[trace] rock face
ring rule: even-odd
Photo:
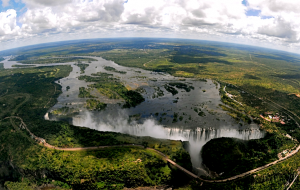
[[[217,139],[213,139],[203,146],[202,152],[203,164],[204,164],[211,170],[217,173],[217,174],[221,174],[224,172],[229,172],[239,164],[241,163],[243,159],[246,146],[243,141],[237,139],[229,138],[219,138]]]
[[[4,162],[0,163],[0,190],[1,190],[1,185],[3,188],[5,181],[13,181],[17,180],[22,176],[32,177],[36,179],[41,179],[47,177],[53,177],[56,175],[52,173],[45,169],[34,171],[29,170],[25,170],[14,165],[12,162],[8,161],[6,162]]]
[[[201,153],[203,159],[203,163],[212,171],[216,172],[219,176],[223,177],[225,176],[227,177],[236,175],[253,169],[264,165],[271,162],[277,156],[278,148],[282,146],[286,141],[287,138],[274,134],[268,133],[263,139],[257,140],[248,140],[248,141],[232,138],[221,138],[213,139],[203,146]]]
[[[14,173],[14,169],[13,168],[9,163],[10,162],[2,162],[4,163],[0,163],[0,188],[1,190],[3,186],[4,188],[4,185],[5,181],[9,180],[13,180],[14,178],[18,177],[17,173]]]

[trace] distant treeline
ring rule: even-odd
[[[67,57],[65,58],[56,58],[42,59],[26,60],[21,60],[19,61],[19,60],[15,58],[16,59],[12,59],[13,62],[15,60],[21,63],[26,64],[42,64],[59,63],[75,62],[84,61],[98,61],[95,59],[90,58],[76,57]]]

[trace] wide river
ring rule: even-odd
[[[62,86],[63,93],[58,97],[58,102],[48,112],[65,106],[79,110],[79,114],[72,116],[69,121],[74,125],[87,127],[101,131],[112,131],[130,134],[140,136],[149,136],[159,138],[188,141],[190,142],[189,150],[194,168],[199,170],[199,174],[204,174],[200,152],[203,145],[213,138],[226,137],[232,137],[245,140],[254,139],[258,139],[264,137],[264,132],[258,129],[260,127],[253,123],[247,124],[241,121],[237,121],[220,108],[219,104],[222,104],[219,93],[220,84],[209,80],[199,80],[174,77],[168,74],[153,72],[137,68],[130,68],[118,65],[112,61],[107,60],[97,57],[91,57],[98,61],[92,61],[82,74],[79,67],[72,63],[64,63],[41,65],[38,66],[67,65],[71,65],[73,69],[69,76],[55,82]],[[81,75],[86,75],[91,76],[91,73],[103,72],[113,74],[115,78],[119,78],[122,83],[128,88],[133,90],[137,88],[144,89],[140,92],[146,100],[136,107],[128,109],[122,109],[122,100],[108,98],[98,93],[92,95],[97,95],[100,101],[108,104],[107,108],[102,111],[89,111],[84,108],[86,98],[78,98],[79,91],[79,87],[88,87],[90,83],[77,79]],[[195,88],[188,92],[182,89],[177,89],[179,94],[173,95],[164,88],[164,85],[172,82],[182,82]],[[19,64],[13,61],[8,61],[9,57],[4,62],[4,68],[9,69],[13,65]],[[126,72],[126,74],[108,71],[103,68],[107,66],[113,67],[117,70]],[[49,117],[47,112],[45,119],[55,120],[60,118],[52,116]],[[195,110],[201,110],[204,114],[200,117]],[[176,123],[173,121],[174,113],[178,115]],[[134,118],[129,121],[129,116],[137,115]],[[159,97],[157,91],[164,92]],[[66,89],[69,85],[69,90]]]

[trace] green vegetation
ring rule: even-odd
[[[35,184],[33,184],[26,178],[20,182],[15,182],[7,181],[5,184],[6,187],[10,190],[21,190],[19,189],[27,190],[31,190],[37,188],[37,185]]]
[[[250,124],[251,122],[251,118],[242,112],[240,111],[235,110],[229,107],[225,106],[221,104],[219,105],[223,110],[228,111],[227,114],[231,116],[238,121],[242,120],[241,119],[246,123]],[[226,100],[224,100],[225,98],[223,100],[224,103]]]
[[[27,65],[21,64],[23,65],[12,65],[12,67],[21,67],[19,68],[24,67],[33,67],[33,65]]]
[[[81,74],[85,73],[85,69],[89,66],[89,64],[85,64],[80,62],[79,60],[78,63],[74,64],[75,65],[79,67],[81,72]]]
[[[178,94],[178,92],[174,87],[170,86],[167,84],[165,84],[164,87],[168,92],[172,93],[173,96],[177,94]]]
[[[79,110],[74,108],[66,107],[67,106],[60,108],[59,108],[51,111],[50,113],[54,115],[68,115],[74,113],[78,113]]]
[[[300,155],[299,153],[285,161],[277,164],[269,168],[252,175],[234,181],[223,183],[208,183],[199,181],[195,181],[191,182],[187,188],[193,189],[194,190],[203,188],[209,190],[222,189],[226,190],[239,189],[250,189],[257,190],[264,189],[268,190],[279,189],[286,189],[289,184],[287,182],[291,182],[294,178],[297,173],[297,171],[300,166]],[[298,178],[290,189],[293,190],[299,189],[300,185]]]
[[[3,91],[4,96],[0,98],[0,106],[1,108],[0,117],[3,118],[11,115],[12,110],[14,110],[14,108],[20,104],[25,100],[26,100],[26,96],[23,94],[5,95],[5,92]]]
[[[228,106],[221,106],[238,120],[249,122],[249,118],[260,124],[261,129],[267,132],[265,139],[257,140],[258,144],[266,145],[271,152],[262,152],[257,149],[242,151],[243,145],[232,145],[240,150],[243,159],[237,161],[243,161],[252,162],[247,154],[255,153],[257,158],[261,158],[260,153],[268,154],[292,148],[294,142],[283,137],[288,134],[300,141],[300,131],[290,115],[299,123],[300,119],[293,115],[300,115],[300,90],[299,64],[300,60],[298,55],[284,52],[231,44],[201,41],[162,39],[100,39],[91,41],[55,43],[43,48],[36,46],[19,49],[19,61],[30,61],[45,60],[68,55],[81,55],[100,56],[124,66],[137,67],[149,70],[167,72],[175,76],[184,77],[194,77],[196,81],[204,78],[211,79],[222,83],[220,91],[223,103]],[[60,138],[61,123],[51,122],[40,120],[45,113],[46,107],[54,104],[57,94],[53,95],[53,77],[58,79],[62,71],[56,72],[52,68],[40,70],[32,69],[35,73],[31,73],[26,69],[1,72],[0,94],[4,94],[8,88],[7,100],[14,93],[30,93],[30,99],[18,109],[18,114],[25,118],[25,122],[30,124],[30,128],[49,141],[58,138],[54,142],[59,142],[74,146],[79,146],[87,142],[80,138],[68,137],[73,141],[67,141],[68,138]],[[268,169],[242,179],[223,184],[194,182],[189,186],[192,189],[285,189],[288,180],[290,182],[299,167],[300,157],[299,153],[291,158]],[[265,112],[277,113],[285,119],[286,124],[272,123],[261,119],[259,115]],[[121,83],[111,77],[105,77],[105,81],[111,84],[103,87],[106,91],[121,97],[121,95],[112,88],[114,82]],[[12,103],[10,108],[1,109],[1,115],[7,115],[17,104]],[[16,54],[16,49],[0,52],[1,56]],[[18,151],[20,147],[11,145],[9,150],[6,143],[5,150]],[[229,98],[222,90],[226,83],[226,92],[234,95],[233,99]],[[297,179],[292,188],[300,189],[300,183]],[[168,84],[169,92],[176,94],[175,88]],[[97,83],[104,80],[99,76],[92,79]],[[11,133],[9,128],[6,133],[1,133],[1,139]],[[26,100],[26,95],[20,95],[19,103]],[[16,155],[13,151],[0,158],[6,158],[10,155]],[[272,138],[278,139],[272,145]],[[6,120],[6,129],[10,124]],[[48,105],[49,97],[53,97]],[[48,135],[44,133],[52,134],[51,139]],[[0,142],[10,142],[6,139]],[[13,138],[19,140],[18,135]],[[259,159],[257,165],[262,163]],[[97,184],[104,187],[103,183]],[[44,95],[34,96],[40,93]],[[23,109],[27,111],[19,112]]]
[[[106,108],[107,104],[103,103],[98,100],[94,99],[90,99],[86,100],[86,108],[92,110],[104,110]]]
[[[139,120],[141,118],[141,114],[136,114],[134,115],[129,115],[128,123],[129,122],[130,124],[130,122]]]
[[[142,87],[138,87],[135,91],[140,93],[141,94],[146,92],[146,90]]]
[[[178,121],[178,113],[175,113],[174,111],[173,120],[172,122],[175,123]]]
[[[4,69],[4,63],[0,63],[0,69]]]
[[[103,81],[104,79],[104,81],[109,80],[117,80],[113,78],[113,74],[104,73],[100,72],[96,73],[92,73],[91,75],[93,76],[97,76],[97,78]],[[80,76],[83,77],[85,76]],[[82,80],[81,78],[80,80]]]
[[[121,86],[121,85],[123,86],[119,81],[119,80],[112,77],[114,75],[112,75],[105,73],[100,73],[100,72],[95,74],[91,74],[98,77],[82,76],[81,77],[80,75],[79,80],[84,80],[88,82],[95,82],[97,83],[89,86],[91,90],[93,88],[97,89],[98,92],[111,99],[120,99],[120,97],[117,93],[112,90],[110,90],[114,87],[113,85],[115,84]],[[104,86],[98,85],[96,84],[104,84],[102,85]]]
[[[105,66],[104,69],[108,71],[114,72],[122,74],[126,74],[128,72],[123,71],[119,71],[114,68],[115,67]]]
[[[223,173],[220,177],[225,178],[240,174],[250,170],[267,164],[277,159],[277,154],[279,153],[282,146],[287,145],[296,146],[290,139],[279,135],[271,134],[267,134],[265,138],[258,140],[253,140],[245,141],[237,139],[229,138],[219,138],[211,140],[203,146],[202,153],[203,162],[209,169],[218,173],[218,174]],[[222,158],[222,162],[220,162],[220,158]]]
[[[295,122],[299,122],[298,121],[297,117],[292,117],[296,120],[294,120],[290,117],[292,114],[291,112],[278,106],[278,105],[265,99],[259,98],[251,94],[245,92],[239,88],[235,86],[231,85],[226,85],[226,91],[234,95],[235,95],[234,99],[242,103],[242,105],[233,100],[227,96],[223,90],[225,85],[226,84],[221,84],[220,92],[221,96],[222,102],[231,107],[230,109],[226,106],[220,106],[225,110],[229,111],[229,114],[238,120],[242,119],[246,122],[250,122],[251,119],[248,117],[252,117],[256,123],[262,123],[261,128],[270,133],[276,133],[280,135],[288,134],[299,141],[300,141],[300,130]],[[260,114],[261,114],[267,112],[278,113],[281,117],[285,119],[285,124],[281,124],[280,122],[271,123],[260,118]]]
[[[73,57],[57,58],[53,58],[37,59],[23,59],[18,56],[10,60],[14,61],[18,61],[19,63],[28,64],[42,64],[59,63],[75,62],[90,61],[98,61],[95,59],[89,58],[77,57]]]
[[[107,74],[98,73],[98,74],[93,75],[98,77],[82,76],[81,77],[80,75],[79,80],[84,80],[88,82],[94,82],[96,83],[88,86],[91,88],[97,89],[101,94],[113,99],[117,99],[119,97],[123,98],[125,101],[125,105],[124,103],[123,108],[127,108],[134,107],[139,104],[145,100],[142,95],[138,92],[130,90],[127,90],[125,86],[118,80],[111,77],[111,75]]]
[[[171,82],[173,83],[168,83],[168,85],[173,86],[174,86],[179,89],[183,89],[187,92],[190,92],[192,88],[193,89],[195,88],[193,86],[189,86],[186,84],[178,82]]]
[[[198,112],[198,115],[202,117],[207,115],[199,108],[195,107],[194,106],[194,110],[197,114]]]
[[[93,96],[90,94],[91,89],[89,88],[86,89],[85,87],[79,87],[79,93],[78,97],[81,98],[97,98]]]
[[[0,142],[1,146],[0,157],[1,171],[8,171],[0,174],[0,183],[11,189],[30,189],[48,183],[52,183],[56,186],[66,189],[119,189],[125,187],[150,186],[165,184],[172,184],[182,178],[182,173],[169,166],[158,154],[148,149],[132,147],[120,147],[89,151],[82,151],[72,152],[50,149],[37,144],[30,136],[26,130],[19,128],[20,121],[16,119],[3,118],[13,115],[21,117],[32,133],[46,140],[50,145],[61,147],[83,147],[128,144],[145,144],[149,147],[153,147],[175,159],[191,170],[190,156],[183,148],[183,143],[179,141],[174,141],[144,137],[138,137],[112,132],[100,132],[88,128],[72,126],[62,121],[57,122],[44,120],[44,116],[48,109],[56,103],[56,99],[61,92],[61,86],[53,82],[68,75],[72,68],[68,66],[56,66],[54,67],[24,68],[0,71],[0,95],[1,108],[0,112]],[[67,107],[53,111],[58,114],[62,114],[71,110]]]
[[[161,87],[154,87],[155,92],[154,92],[152,96],[153,100],[154,98],[158,98],[164,96],[164,92],[159,88]]]

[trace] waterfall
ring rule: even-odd
[[[97,121],[93,118],[91,113],[88,112],[84,115],[79,115],[73,118],[73,125],[79,126],[83,126],[98,130],[99,131],[108,131],[119,132],[139,136],[150,136],[155,138],[159,138],[175,140],[189,141],[190,146],[188,150],[190,154],[192,163],[195,168],[201,168],[202,160],[200,154],[202,147],[210,140],[216,138],[225,137],[229,137],[236,138],[244,140],[257,139],[263,138],[265,135],[264,131],[259,130],[256,125],[242,130],[236,129],[232,129],[224,127],[219,129],[209,128],[203,128],[199,127],[195,129],[179,128],[175,128],[165,127],[156,123],[155,119],[147,119],[142,123],[128,123],[128,121],[125,117],[121,117],[122,114],[118,114],[117,113],[118,117],[114,116],[108,116],[104,117],[106,121]]]

